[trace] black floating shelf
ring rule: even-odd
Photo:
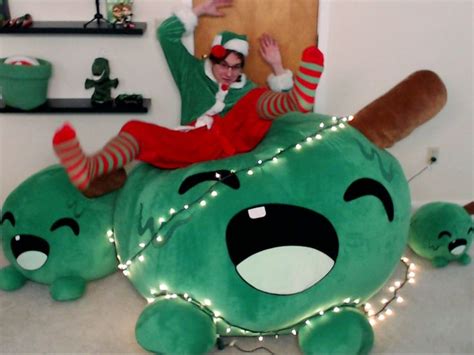
[[[97,113],[147,113],[151,104],[151,99],[143,99],[143,105],[132,105],[118,106],[114,103],[105,105],[92,105],[91,99],[87,98],[83,99],[49,99],[42,105],[34,109],[28,111],[15,108],[4,105],[4,103],[0,101],[0,113],[21,113],[25,114],[36,113],[74,113],[78,114]]]
[[[108,23],[95,21],[84,27],[87,21],[35,21],[33,25],[27,28],[10,28],[0,27],[0,34],[92,34],[115,35],[141,35],[145,32],[147,25],[145,22],[135,22],[135,28],[125,28],[119,25],[115,26]]]

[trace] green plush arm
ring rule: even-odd
[[[79,277],[63,277],[54,281],[50,286],[50,293],[53,299],[57,301],[71,301],[80,298],[84,294],[86,287],[86,281]]]
[[[7,266],[7,267],[0,269],[0,289],[6,291],[13,291],[18,289],[22,287],[26,283],[27,279],[18,271],[11,265]]]
[[[373,346],[374,336],[372,328],[365,315],[353,308],[343,308],[339,313],[329,312],[323,316],[312,319],[309,325],[305,325],[299,332],[299,339],[300,347],[304,354],[365,354],[369,353]]]

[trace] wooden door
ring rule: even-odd
[[[246,61],[245,72],[252,80],[260,85],[265,85],[267,76],[271,73],[271,69],[263,61],[259,53],[258,37],[263,33],[269,33],[277,39],[281,49],[284,67],[290,69],[294,72],[297,70],[301,52],[306,47],[317,42],[317,28],[318,0],[234,0],[232,7],[224,9],[226,16],[222,17],[212,17],[204,16],[199,19],[199,24],[195,32],[195,53],[198,58],[209,53],[212,41],[215,35],[223,30],[227,30],[248,35],[250,46],[249,56]],[[200,4],[206,0],[193,0],[194,5]]]

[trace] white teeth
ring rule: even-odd
[[[465,251],[466,247],[465,245],[461,245],[463,246],[459,246],[455,248],[451,251],[452,254],[458,256],[456,255],[460,255]]]
[[[17,262],[23,269],[33,271],[31,270],[36,270],[40,268],[46,263],[48,256],[42,252],[33,250],[32,251],[28,251],[23,253],[17,258]]]
[[[266,211],[265,207],[255,207],[257,208],[249,209],[248,211],[249,217],[252,219],[257,219],[262,218],[266,216]]]
[[[20,236],[18,235],[16,235],[15,238],[16,241],[19,241],[20,240]]]

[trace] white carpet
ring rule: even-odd
[[[117,354],[146,354],[135,341],[134,332],[135,322],[146,304],[122,274],[117,273],[104,279],[89,284],[86,296],[76,302],[60,303],[52,301],[47,287],[29,282],[20,290],[10,293],[0,291],[0,354],[32,353]],[[407,256],[417,265],[416,283],[405,286],[400,293],[405,301],[392,307],[394,314],[381,323],[374,326],[377,341],[371,354],[474,354],[473,342],[474,334],[474,265],[463,266],[453,263],[442,269],[435,269],[427,262],[407,252]],[[263,346],[278,354],[300,354],[295,336],[285,336],[278,339],[266,338],[261,343],[256,339],[237,338],[237,345],[248,351]],[[241,352],[235,348],[227,348],[222,351],[215,350],[214,354],[236,354]],[[374,297],[372,304],[376,307],[388,291],[384,290],[382,295]],[[404,267],[400,264],[396,274],[401,275]],[[253,353],[257,354],[269,354],[265,349]],[[2,255],[0,265],[7,265]]]

